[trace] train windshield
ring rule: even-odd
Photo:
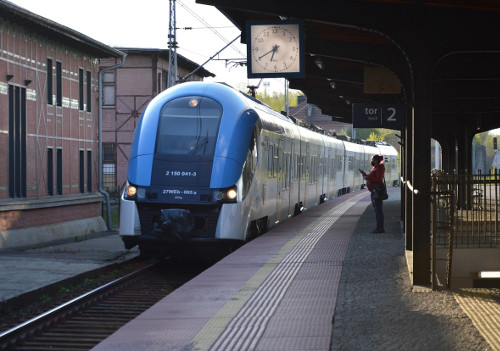
[[[178,98],[168,102],[162,109],[159,124],[156,149],[157,153],[176,155],[213,155],[215,148],[217,134],[222,114],[222,106],[214,100],[206,97],[194,96]]]

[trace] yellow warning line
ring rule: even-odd
[[[495,351],[500,351],[500,304],[491,296],[495,293],[500,294],[500,290],[496,289],[461,289],[454,293],[454,297],[459,304],[472,321],[474,325],[480,333],[482,335]]]

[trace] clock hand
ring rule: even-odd
[[[273,46],[272,52],[273,52],[270,60],[272,63],[274,56],[274,55],[277,51],[279,47],[279,45],[275,45],[276,46]]]
[[[265,53],[257,59],[259,59],[259,60],[263,58],[265,56],[271,53],[272,52],[274,53],[275,50],[273,46],[273,49],[272,49],[269,51]]]

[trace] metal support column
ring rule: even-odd
[[[177,67],[177,55],[176,48],[177,50],[176,31],[176,0],[169,0],[169,30],[168,37],[169,59],[169,68],[168,75],[167,88],[175,85],[178,78]]]
[[[404,132],[405,133],[404,146],[404,159],[403,178],[405,181],[412,180],[412,153],[413,148],[412,133],[413,108],[410,108],[407,114],[407,121]],[[413,239],[412,236],[412,194],[407,186],[403,186],[403,193],[402,200],[404,203],[404,227],[406,242],[406,250],[412,250]]]
[[[415,189],[419,189],[419,194],[412,193],[412,201],[413,207],[412,211],[413,267],[413,285],[430,285],[431,279],[430,232],[430,205],[429,196],[424,195],[430,193],[431,165],[429,159],[431,151],[431,116],[432,112],[431,89],[432,64],[424,58],[417,58],[415,65],[415,106],[412,118],[412,144],[413,142],[412,153],[413,166],[412,173],[412,183]]]

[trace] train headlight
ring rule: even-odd
[[[237,190],[235,188],[231,188],[227,190],[226,195],[229,200],[235,200],[237,197]]]
[[[220,189],[214,190],[212,194],[214,199],[218,202],[221,203],[232,203],[237,202],[238,198],[238,193],[237,188],[238,187],[234,186],[229,188],[224,189]]]
[[[124,193],[124,195],[125,199],[130,200],[135,200],[137,196],[137,187],[133,186],[134,185],[129,185],[126,189]]]

